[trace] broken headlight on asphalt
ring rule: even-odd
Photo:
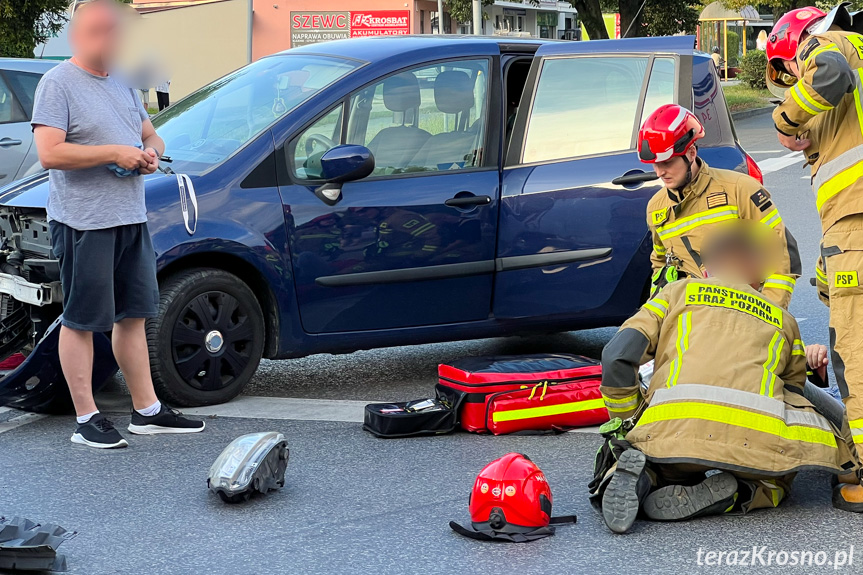
[[[234,503],[247,500],[254,492],[266,493],[271,490],[281,488],[284,484],[284,477],[289,455],[287,442],[283,434],[276,432],[260,432],[241,436],[233,440],[222,452],[212,465],[207,481],[208,488],[218,494],[224,502]]]

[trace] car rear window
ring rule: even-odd
[[[549,59],[543,62],[526,132],[522,156],[522,163],[529,163],[624,151],[632,148],[643,83],[650,64],[650,58],[646,56],[609,57],[577,57]],[[673,101],[675,81],[675,60],[671,58],[657,58],[648,87],[646,110]]]

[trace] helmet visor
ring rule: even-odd
[[[799,80],[796,76],[785,70],[782,66],[782,60],[775,59],[768,64],[767,69],[767,80],[772,83],[783,88],[789,88],[795,84]]]

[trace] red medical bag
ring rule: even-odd
[[[461,402],[460,425],[465,431],[499,434],[533,431],[563,430],[578,427],[602,424],[610,419],[599,389],[601,381],[601,366],[596,360],[569,354],[535,354],[533,355],[466,358],[439,366],[438,396],[465,395]]]

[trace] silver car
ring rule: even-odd
[[[42,169],[39,163],[30,123],[36,87],[43,74],[56,65],[58,61],[29,59],[0,58],[0,186],[1,186]]]

